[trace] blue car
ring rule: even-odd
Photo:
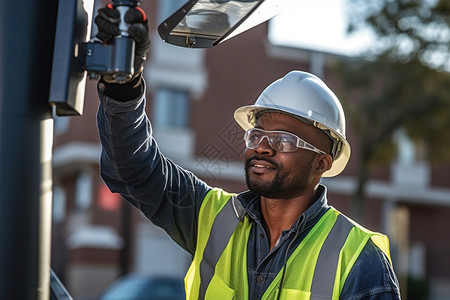
[[[185,294],[184,283],[182,278],[174,277],[158,277],[134,274],[130,274],[122,277],[112,284],[102,295],[98,300],[185,300]]]

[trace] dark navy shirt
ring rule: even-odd
[[[200,207],[205,196],[212,188],[189,171],[182,168],[161,154],[152,135],[152,127],[145,113],[145,83],[140,98],[125,102],[116,101],[99,92],[100,103],[97,121],[102,147],[100,170],[104,180],[112,192],[120,193],[125,199],[137,208],[156,225],[164,229],[172,239],[188,252],[194,255],[197,237],[197,220]],[[280,271],[288,257],[325,212],[329,209],[326,196],[326,186],[320,185],[317,192],[315,203],[301,215],[291,229],[284,231],[275,247],[269,251],[269,241],[263,226],[259,197],[249,192],[242,193],[238,196],[253,224],[249,239],[247,253],[247,268],[249,284],[249,299],[260,299],[271,282]],[[372,242],[368,242],[355,263],[344,285],[340,298],[348,300],[367,299],[400,299],[398,281],[386,256]]]

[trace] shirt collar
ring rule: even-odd
[[[316,194],[316,200],[306,211],[301,214],[297,220],[293,225],[291,229],[295,229],[299,228],[303,223],[306,228],[315,223],[317,217],[329,208],[327,200],[327,189],[325,185],[320,184],[317,189]],[[238,198],[241,202],[245,209],[248,216],[254,221],[260,220],[262,217],[260,206],[260,196],[254,194],[250,191],[247,191],[239,194]]]

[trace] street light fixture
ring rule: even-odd
[[[190,0],[158,26],[158,31],[162,39],[168,43],[182,47],[195,48],[207,48],[215,46],[232,37],[266,21],[285,10],[296,0]]]

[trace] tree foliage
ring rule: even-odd
[[[426,144],[426,159],[437,163],[450,160],[450,135],[447,131],[450,127],[450,35],[450,0],[349,0],[350,34],[368,28],[376,35],[376,40],[363,57],[339,64],[338,71],[343,81],[345,90],[350,92],[344,95],[343,102],[347,116],[347,121],[357,134],[359,143],[358,188],[355,196],[356,218],[360,218],[362,201],[365,195],[365,185],[372,165],[391,161],[396,152],[392,137],[397,130],[403,127],[414,141]]]
[[[362,28],[368,27],[373,32],[377,39],[367,54],[375,58],[384,57],[397,62],[407,63],[417,61],[434,69],[445,69],[450,70],[450,1],[446,0],[375,0],[371,1],[361,0],[348,0],[350,4],[348,8],[350,21],[348,29],[349,33],[357,32]]]

